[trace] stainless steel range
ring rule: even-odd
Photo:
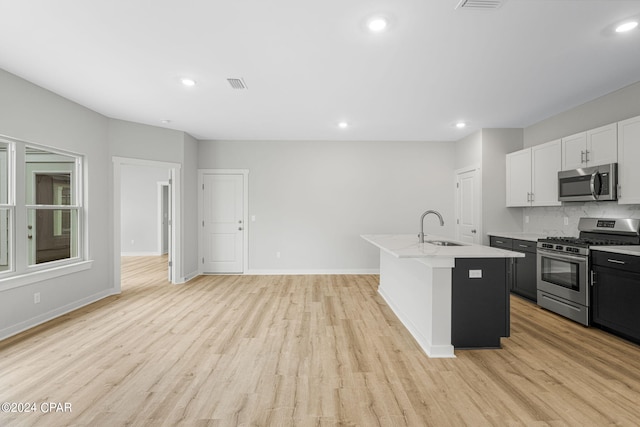
[[[593,246],[640,244],[640,219],[580,218],[578,228],[580,233],[578,238],[572,237],[550,237],[538,240],[537,249],[537,299],[538,305],[585,325],[590,325],[590,275],[589,248]]]

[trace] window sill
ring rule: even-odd
[[[93,260],[88,260],[62,266],[54,267],[48,269],[0,279],[0,292],[40,282],[67,275],[72,274],[90,269],[93,263]]]

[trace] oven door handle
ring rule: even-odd
[[[587,258],[586,256],[584,257],[579,257],[565,254],[557,252],[545,250],[546,249],[538,249],[538,254],[542,255],[546,255],[549,257],[553,257],[557,259],[571,261],[582,262],[586,262]]]

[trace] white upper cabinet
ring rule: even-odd
[[[618,204],[640,204],[640,168],[637,163],[640,158],[640,116],[617,123],[618,125],[618,178],[619,182],[618,191]]]
[[[558,183],[557,178],[561,165],[561,141],[557,140],[512,153],[506,155],[506,183],[507,187],[506,202],[507,207],[550,206],[562,205],[558,200]]]
[[[515,207],[530,206],[531,182],[531,148],[514,152],[506,155],[506,207]]]
[[[617,123],[611,124],[563,138],[562,139],[562,170],[566,170],[611,163],[616,163],[618,159],[617,142],[617,134],[618,132]]]
[[[562,204],[558,199],[558,173],[561,169],[561,140],[556,140],[547,143],[532,147],[532,189],[531,206],[557,206]]]

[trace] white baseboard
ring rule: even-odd
[[[0,330],[0,341],[44,323],[105,298],[119,293],[113,288],[98,293],[68,304],[19,323]]]
[[[301,270],[293,269],[280,270],[262,269],[251,269],[244,273],[246,275],[375,275],[379,274],[379,269],[317,269],[319,270],[311,269],[299,269]]]

